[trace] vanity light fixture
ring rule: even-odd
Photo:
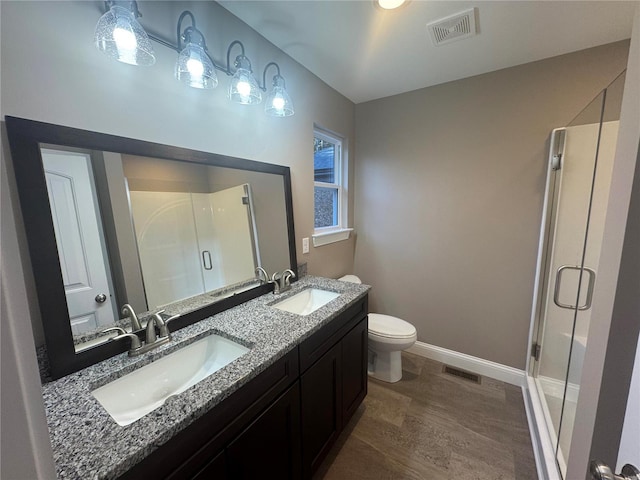
[[[155,56],[148,36],[144,29],[136,19],[142,15],[138,10],[136,1],[131,1],[128,9],[116,4],[114,0],[109,0],[104,3],[108,10],[99,20],[96,26],[94,40],[97,48],[110,57],[127,64],[149,66],[155,64]]]
[[[245,55],[245,50],[243,45],[240,41],[236,40],[229,45],[227,52],[227,72],[230,73],[229,65],[230,63],[230,53],[233,46],[237,44],[241,47],[242,53],[236,57],[234,64],[236,70],[229,85],[228,97],[234,102],[247,105],[258,104],[262,101],[262,97],[260,88],[253,74],[250,60]]]
[[[196,27],[196,23],[195,18],[192,13],[188,11],[184,11],[179,18],[177,29],[177,38],[179,54],[175,69],[176,78],[183,83],[191,87],[203,89],[210,89],[215,88],[218,84],[218,80],[213,62],[208,55],[204,36]],[[191,21],[191,26],[187,27],[181,35],[181,25],[185,16],[189,16]],[[183,41],[186,45],[183,49]]]
[[[294,114],[293,104],[287,91],[286,90],[284,78],[281,76],[278,64],[274,62],[270,62],[265,68],[263,74],[263,85],[262,89],[266,92],[266,77],[267,69],[271,66],[275,66],[277,70],[277,74],[273,78],[273,88],[266,98],[265,107],[265,111],[267,115],[278,117],[290,116]]]
[[[209,53],[204,36],[201,31],[197,29],[195,17],[190,11],[185,11],[180,15],[177,25],[177,41],[175,45],[168,41],[147,33],[136,19],[141,16],[136,1],[105,0],[105,6],[108,11],[101,17],[96,28],[95,43],[99,50],[121,62],[137,65],[152,65],[156,61],[150,41],[151,40],[179,53],[175,68],[175,77],[187,86],[202,89],[214,89],[218,84],[216,69],[232,77],[227,94],[231,100],[237,103],[250,105],[262,102],[262,92],[267,92],[266,83],[266,72],[269,67],[275,66],[278,72],[273,78],[273,87],[267,98],[265,111],[268,115],[278,117],[290,116],[294,114],[293,105],[285,87],[285,82],[280,73],[280,67],[274,62],[268,63],[263,72],[263,86],[254,77],[250,60],[245,54],[244,45],[238,40],[232,41],[227,50],[226,67],[217,64]],[[230,59],[231,51],[236,44],[240,47],[241,53],[235,59],[232,70]],[[188,15],[191,25],[182,31],[182,22]],[[128,3],[129,10],[118,4]]]

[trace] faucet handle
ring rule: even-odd
[[[140,330],[142,327],[140,322],[133,308],[130,304],[124,304],[121,310],[122,314],[126,317],[129,317],[131,322],[132,331]]]
[[[256,267],[255,272],[257,276],[261,283],[269,283],[269,276],[265,269],[261,267]]]
[[[160,317],[160,311],[155,316],[158,327],[159,325],[160,336],[161,338],[166,337],[170,337],[170,332],[168,326],[170,322],[180,317],[180,314],[173,315],[165,320]]]
[[[290,286],[290,279],[292,278],[296,278],[296,274],[291,269],[287,269],[283,271],[282,276],[285,288]]]
[[[102,331],[102,333],[108,333],[114,331],[120,333],[116,336],[111,338],[113,341],[120,340],[128,337],[131,341],[131,347],[130,351],[133,351],[137,349],[141,348],[141,344],[140,340],[137,335],[132,333],[128,333],[120,327],[111,327],[113,328],[108,328]]]

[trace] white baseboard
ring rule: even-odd
[[[411,353],[453,366],[462,369],[521,387],[526,385],[525,372],[518,369],[475,357],[418,341],[413,346],[406,350]]]

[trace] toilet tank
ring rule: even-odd
[[[362,282],[358,276],[354,275],[347,275],[340,277],[338,280],[354,283],[359,284],[363,283]]]

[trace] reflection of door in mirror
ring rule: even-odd
[[[212,193],[169,192],[163,191],[130,191],[130,200],[148,305],[151,309],[243,281],[253,276],[257,261],[252,232],[252,215],[247,197],[248,185],[240,185],[235,187]]]
[[[47,186],[70,320],[73,334],[77,335],[113,324],[117,316],[117,308],[110,281],[111,277],[106,249],[103,239],[101,217],[92,172],[90,155],[86,153],[41,149],[44,166]]]

